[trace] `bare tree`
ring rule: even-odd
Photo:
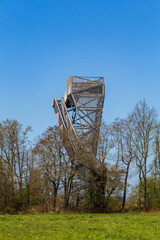
[[[133,132],[134,133],[132,139],[134,146],[135,144],[136,152],[135,153],[137,168],[138,166],[139,172],[140,189],[139,196],[139,206],[141,202],[140,195],[143,189],[144,193],[143,194],[144,205],[144,209],[147,210],[147,176],[149,172],[150,172],[152,168],[151,163],[152,159],[151,158],[153,154],[152,144],[155,131],[157,114],[154,108],[150,108],[147,104],[145,100],[141,101],[136,105],[134,110],[130,117],[133,122],[134,127]],[[142,183],[143,181],[143,185],[142,187]]]
[[[42,135],[42,137],[40,137],[38,142],[34,150],[34,153],[36,153],[38,157],[39,165],[42,168],[46,185],[46,200],[47,204],[50,197],[51,192],[53,196],[53,207],[56,207],[57,196],[60,185],[60,184],[62,177],[62,168],[63,148],[62,139],[61,141],[59,130],[55,127],[49,127]]]
[[[15,120],[10,120],[6,119],[8,120],[2,122],[1,124],[0,131],[0,138],[1,160],[1,167],[4,171],[7,178],[8,176],[8,184],[10,181],[10,185],[11,189],[10,189],[12,197],[10,195],[9,200],[10,204],[11,202],[15,204],[15,201],[21,205],[22,205],[24,201],[23,196],[23,188],[26,186],[23,186],[23,181],[25,173],[26,163],[27,158],[28,138],[28,134],[31,129],[32,128],[28,127],[24,130],[22,124]]]
[[[154,146],[153,144],[154,150],[154,156],[155,154],[154,161],[154,179],[157,184],[157,180],[159,183],[160,177],[160,123],[158,123],[155,130],[154,141]]]
[[[125,167],[125,176],[124,183],[123,194],[122,207],[122,211],[124,210],[125,206],[127,191],[128,181],[130,168],[131,164],[135,158],[135,149],[136,149],[134,144],[133,143],[133,138],[134,128],[132,120],[129,115],[129,117],[125,120],[123,120],[122,128],[123,134],[122,138],[124,139],[121,142],[121,149],[123,149],[122,156],[122,162],[124,163]]]

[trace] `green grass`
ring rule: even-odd
[[[7,239],[18,239],[22,240],[29,239],[52,239],[61,240],[74,239],[78,240],[89,239],[93,240],[96,239],[100,240],[103,239],[150,239],[148,240],[160,239],[160,214],[156,213],[124,213],[120,214],[116,213],[112,214],[86,214],[64,213],[51,213],[47,214],[32,215],[30,214],[24,215],[0,215],[0,240]]]

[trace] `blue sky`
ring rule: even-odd
[[[59,98],[64,95],[66,87],[66,79],[71,75],[90,76],[104,76],[106,87],[106,93],[103,118],[108,123],[118,117],[123,118],[131,111],[139,100],[145,98],[149,105],[155,107],[160,114],[160,17],[160,0],[13,0],[0,0],[0,121],[5,120],[6,118],[19,120],[24,126],[30,125],[33,129],[33,135],[36,136],[41,133],[49,126],[56,124],[56,120],[54,112],[51,106],[51,99],[55,97]]]

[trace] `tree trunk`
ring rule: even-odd
[[[122,206],[122,212],[124,210],[126,199],[127,185],[129,171],[129,167],[130,167],[131,160],[130,160],[127,165],[126,175],[125,176],[124,189],[123,195]]]

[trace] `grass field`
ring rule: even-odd
[[[24,215],[0,215],[0,240],[7,239],[22,239],[20,240],[29,239],[58,239],[60,240],[75,239],[79,240],[84,239],[99,239],[97,240],[104,239],[150,239],[148,240],[160,239],[160,214],[156,213],[125,213],[117,214],[119,213],[107,214],[86,214],[64,213],[48,213],[50,214],[30,215],[32,214]]]

